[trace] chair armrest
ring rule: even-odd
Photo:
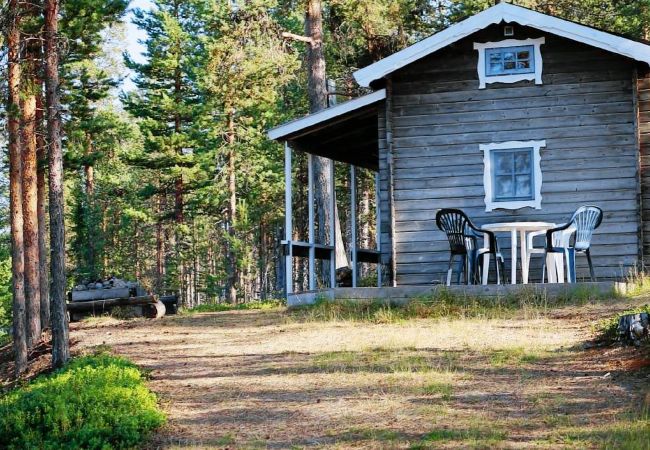
[[[550,249],[554,247],[553,242],[553,234],[559,232],[566,230],[573,225],[573,221],[571,221],[559,226],[548,230],[546,232],[546,248]]]
[[[472,227],[473,230],[483,235],[488,237],[488,247],[490,251],[496,253],[498,250],[498,244],[495,233],[491,231],[482,229],[478,227]]]

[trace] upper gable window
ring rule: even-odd
[[[488,77],[501,75],[525,73],[534,73],[535,69],[534,58],[534,46],[521,46],[517,47],[489,48],[485,50],[486,54],[486,74]]]
[[[542,57],[540,47],[545,42],[545,38],[521,40],[510,39],[498,42],[474,43],[474,49],[478,50],[479,54],[478,62],[479,88],[484,89],[488,83],[513,83],[525,80],[534,80],[536,84],[542,84]]]

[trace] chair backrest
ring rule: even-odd
[[[574,247],[579,250],[585,250],[589,248],[594,230],[601,224],[603,216],[602,209],[596,206],[586,205],[587,206],[582,206],[576,210],[571,219],[571,222],[575,228],[575,240]]]
[[[446,233],[450,246],[451,252],[457,254],[466,252],[467,248],[467,238],[466,240],[468,226],[471,222],[467,216],[462,210],[456,209],[441,209],[436,216],[436,223],[439,229]]]

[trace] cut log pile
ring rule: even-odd
[[[111,277],[109,279],[83,283],[76,286],[69,294],[69,301],[67,307],[71,320],[77,320],[89,314],[102,314],[108,312],[117,307],[129,307],[135,315],[151,318],[159,318],[164,316],[167,310],[164,303],[156,296],[148,293],[139,283]],[[173,308],[169,313],[175,313],[177,309]],[[167,303],[171,302],[167,298]]]
[[[646,313],[640,313],[636,314],[632,314],[624,315],[619,318],[618,331],[619,340],[625,344],[631,345],[640,346],[644,340],[647,340],[650,333],[650,314]]]
[[[115,277],[111,277],[105,280],[99,280],[76,285],[70,294],[69,300],[73,302],[133,297],[146,295],[147,293],[139,283],[120,279]]]

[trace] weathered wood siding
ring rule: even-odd
[[[381,262],[384,275],[384,285],[391,285],[391,256],[392,252],[391,241],[391,215],[390,206],[388,200],[389,195],[388,148],[386,134],[386,108],[379,108],[378,117],[378,154],[380,169],[380,199],[379,203],[380,211],[380,240]]]
[[[638,113],[638,136],[640,156],[639,160],[640,168],[640,185],[641,189],[640,196],[642,253],[644,266],[650,265],[650,74],[640,72],[637,87]]]
[[[621,277],[637,262],[640,245],[638,158],[633,80],[634,63],[625,58],[535,30],[521,27],[516,28],[516,39],[546,37],[546,44],[542,45],[544,85],[537,86],[530,82],[490,85],[484,90],[478,90],[477,55],[472,43],[504,40],[500,26],[493,26],[395,73],[393,77],[393,138],[395,157],[395,192],[397,264],[398,285],[426,284],[443,279],[449,255],[446,238],[435,226],[435,214],[441,207],[463,208],[477,224],[519,220],[535,220],[564,223],[581,204],[596,204],[605,210],[604,222],[594,236],[592,250],[597,276],[603,278]],[[547,147],[541,150],[543,179],[541,211],[528,208],[514,211],[485,212],[483,178],[483,155],[478,144],[516,140],[537,140],[546,139]],[[500,234],[499,241],[508,266],[510,251],[509,235]],[[541,275],[541,257],[533,258],[531,274],[533,280]],[[586,276],[584,257],[579,257],[579,278]],[[379,158],[384,182],[387,175],[386,158]]]

